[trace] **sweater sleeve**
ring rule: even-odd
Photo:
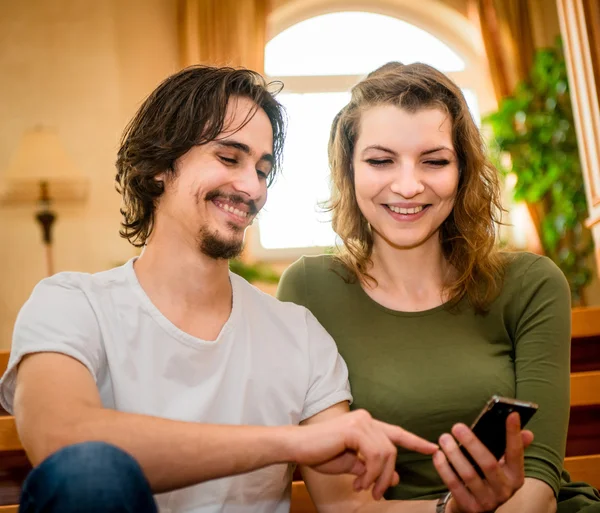
[[[535,402],[539,405],[538,411],[527,426],[534,433],[535,439],[525,454],[525,475],[546,482],[558,494],[566,443],[570,402],[570,355],[571,321],[570,290],[564,275],[552,261],[545,257],[537,257],[523,273],[518,305],[514,345],[515,349],[516,395],[518,399]]]

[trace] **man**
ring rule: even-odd
[[[0,400],[7,410],[14,411],[21,440],[35,468],[24,485],[21,512],[156,512],[155,499],[162,512],[288,512],[292,464],[307,467],[307,481],[323,511],[348,511],[338,498],[352,495],[352,479],[342,476],[319,482],[323,474],[354,474],[354,490],[366,490],[360,504],[375,504],[388,486],[397,483],[395,444],[430,455],[437,447],[397,427],[375,421],[365,411],[348,412],[350,397],[346,367],[329,336],[306,309],[268,297],[228,270],[228,260],[242,251],[245,230],[266,202],[267,190],[280,162],[284,132],[281,109],[258,74],[245,70],[193,66],[167,79],[149,96],[125,131],[117,162],[117,184],[123,198],[123,236],[144,248],[141,256],[116,269],[96,274],[61,273],[39,283],[17,318],[9,367],[0,384]]]

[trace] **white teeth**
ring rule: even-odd
[[[240,217],[244,218],[248,216],[248,213],[240,210],[228,204],[217,202],[215,202],[216,205],[223,210],[234,214]]]
[[[389,209],[396,213],[403,214],[415,214],[421,212],[424,208],[424,206],[420,206],[411,208],[402,208],[390,205],[388,205]]]

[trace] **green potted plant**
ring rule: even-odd
[[[280,276],[276,271],[269,266],[263,263],[255,263],[253,264],[247,263],[240,259],[232,259],[229,263],[230,270],[234,273],[239,275],[251,283],[258,282],[276,284],[279,282]]]
[[[529,77],[517,86],[513,95],[502,99],[498,111],[484,118],[483,123],[492,129],[493,137],[490,142],[493,155],[510,154],[510,166],[501,165],[504,159],[495,158],[498,169],[504,173],[514,173],[517,179],[514,189],[514,200],[526,203],[535,223],[544,252],[549,257],[559,266],[569,281],[574,306],[585,304],[584,290],[593,275],[589,265],[593,244],[592,236],[584,223],[588,213],[568,85],[567,70],[560,40],[555,47],[537,51]]]

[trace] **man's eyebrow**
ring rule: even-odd
[[[232,140],[224,140],[220,141],[216,141],[216,144],[221,147],[237,149],[250,156],[254,156],[254,153],[248,145],[244,143],[238,141]],[[265,161],[273,165],[274,163],[274,159],[273,155],[269,153],[264,153],[259,159]]]
[[[421,155],[426,155],[437,152],[437,151],[446,150],[450,151],[450,152],[454,153],[455,152],[451,149],[445,146],[440,146],[433,148],[422,152]]]

